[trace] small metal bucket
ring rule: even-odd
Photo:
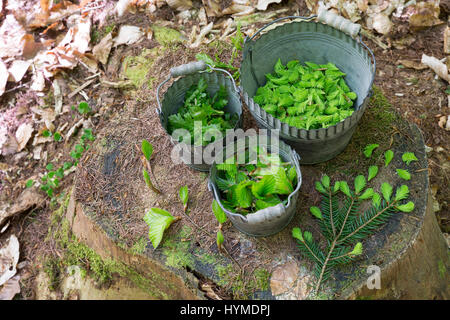
[[[302,164],[311,164],[327,161],[342,152],[350,140],[352,135],[368,104],[376,66],[375,58],[372,52],[363,42],[359,33],[361,26],[325,10],[320,10],[318,16],[304,17],[286,17],[278,19],[260,29],[250,38],[245,39],[241,69],[241,89],[244,101],[248,106],[259,127],[263,128],[280,130],[280,137],[300,154]],[[272,73],[275,64],[279,57],[284,65],[291,60],[307,61],[319,64],[333,63],[341,70],[347,74],[345,79],[351,90],[357,93],[357,99],[355,103],[355,110],[351,116],[337,124],[326,128],[306,130],[291,126],[268,113],[252,100],[259,86],[266,84],[265,74]],[[272,29],[255,40],[262,31],[273,24],[286,19],[299,19],[303,20],[283,24]],[[318,22],[309,21],[317,17]]]
[[[178,147],[179,155],[181,159],[185,164],[194,169],[200,171],[209,171],[211,164],[204,161],[203,155],[206,148],[213,150],[220,150],[224,145],[226,137],[217,140],[205,146],[196,146],[182,142],[180,143],[171,136],[168,131],[168,117],[173,114],[177,113],[179,108],[183,106],[187,90],[193,85],[197,84],[202,77],[208,85],[207,90],[210,95],[214,95],[219,90],[221,85],[226,88],[228,95],[228,104],[224,107],[224,111],[232,114],[238,113],[238,120],[234,129],[242,127],[242,103],[240,99],[239,91],[231,74],[225,70],[211,67],[202,61],[191,62],[191,63],[172,68],[169,77],[158,86],[157,91],[157,99],[158,107],[157,112],[159,116],[162,127],[170,137],[173,144]],[[165,93],[161,102],[159,96],[161,87],[172,78],[176,78],[181,77],[175,80]],[[205,71],[208,67],[212,72]]]
[[[262,142],[261,136],[257,136],[257,141],[258,145],[267,148],[267,152],[279,154],[283,162],[289,162],[294,165],[297,173],[297,184],[295,189],[288,197],[286,206],[282,203],[275,206],[266,208],[246,215],[231,212],[224,207],[221,201],[221,196],[216,183],[217,171],[215,162],[211,167],[208,185],[209,190],[213,193],[213,197],[224,211],[232,223],[239,231],[252,236],[267,236],[275,234],[279,232],[289,224],[295,214],[299,195],[299,191],[302,181],[299,159],[299,155],[288,145],[279,140],[276,134],[277,144],[271,141],[272,136],[268,135]],[[235,154],[239,154],[243,152],[248,148],[249,142],[248,136],[246,137],[244,142],[235,141]],[[224,150],[216,159],[223,159]]]

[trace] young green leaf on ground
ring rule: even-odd
[[[394,152],[391,150],[387,150],[384,155],[385,157],[385,167],[387,167],[392,160],[394,156]]]
[[[162,209],[156,208],[151,208],[145,215],[143,219],[147,223],[149,227],[149,231],[148,235],[155,250],[157,248],[161,241],[165,230],[174,222],[180,219],[179,217],[174,217],[167,211]]]
[[[366,146],[363,152],[363,154],[367,157],[365,158],[370,158],[374,150],[375,149],[379,147],[379,145],[377,144],[370,144]]]
[[[376,176],[378,172],[378,167],[376,166],[370,166],[368,170],[368,181],[369,181],[376,177]]]
[[[399,177],[405,180],[409,180],[411,179],[411,175],[407,170],[401,169],[396,169],[397,173]]]
[[[185,213],[187,211],[188,199],[188,187],[186,186],[182,186],[179,190],[179,197],[183,204],[184,210]]]
[[[402,161],[406,163],[408,165],[413,161],[418,161],[418,160],[414,153],[410,152],[407,152],[402,155]]]

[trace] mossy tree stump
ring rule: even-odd
[[[410,199],[416,204],[413,213],[397,213],[374,235],[363,241],[364,251],[360,259],[335,271],[331,280],[327,281],[317,298],[353,299],[372,298],[428,299],[449,297],[448,286],[449,259],[447,246],[438,227],[432,208],[428,180],[428,168],[422,135],[417,127],[404,121],[394,113],[381,94],[377,91],[354,136],[344,152],[334,159],[323,164],[301,167],[303,179],[296,216],[286,229],[272,237],[254,238],[244,235],[228,224],[224,225],[225,244],[234,259],[219,254],[215,241],[216,222],[211,210],[212,197],[207,188],[207,174],[194,171],[183,164],[174,164],[171,159],[172,145],[160,125],[154,111],[154,103],[137,117],[135,113],[138,103],[129,106],[98,134],[94,144],[80,162],[73,192],[66,215],[75,235],[103,257],[120,260],[151,280],[152,296],[156,299],[230,298],[301,299],[314,298],[311,294],[315,281],[311,263],[301,256],[291,235],[292,228],[299,226],[304,230],[311,230],[315,239],[320,239],[318,224],[309,214],[309,206],[319,204],[319,195],[314,189],[314,182],[326,173],[334,180],[348,180],[350,185],[357,174],[367,175],[369,165],[378,164],[380,171],[371,186],[378,191],[382,182],[389,182],[394,188],[406,183],[410,191]],[[160,246],[155,251],[147,237],[148,228],[142,218],[150,207],[158,207],[182,218],[167,230]],[[142,178],[139,145],[144,137],[154,145],[155,152],[151,162],[154,182],[163,192],[159,196],[147,188]],[[405,168],[400,156],[405,152],[414,152],[419,160],[407,166],[413,178],[405,183],[395,173],[395,168]],[[380,289],[367,288],[368,268],[371,264],[381,269]],[[178,198],[178,189],[186,184],[189,189],[188,218],[183,213],[183,206]],[[381,144],[369,160],[362,155],[363,148],[371,143]],[[391,148],[396,155],[388,168],[383,165],[383,152]],[[245,127],[254,127],[249,112],[244,112]],[[205,289],[205,283],[215,291],[217,296]]]

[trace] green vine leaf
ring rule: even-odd
[[[406,163],[408,165],[413,161],[418,161],[418,160],[414,153],[410,152],[407,152],[402,155],[402,161]]]
[[[224,224],[227,220],[227,217],[225,213],[216,200],[213,200],[212,205],[212,210],[217,220],[220,224]]]
[[[310,211],[312,215],[319,219],[323,219],[322,214],[320,210],[317,206],[312,206],[311,208],[310,206]]]
[[[354,249],[350,252],[350,255],[360,255],[362,252],[363,247],[361,242],[359,242],[355,245]]]
[[[411,179],[411,175],[407,170],[401,169],[396,169],[397,173],[399,177],[405,180],[409,180]]]
[[[384,155],[385,159],[385,167],[387,167],[392,160],[394,156],[394,152],[391,150],[387,150]]]
[[[335,193],[339,191],[340,187],[340,181],[336,181],[333,188],[333,192]]]
[[[328,189],[330,188],[330,179],[328,175],[324,175],[321,180],[322,183],[325,188]]]
[[[364,200],[366,200],[372,198],[374,194],[374,190],[371,188],[367,188],[361,196],[359,196],[359,199]]]
[[[378,193],[374,193],[372,197],[372,202],[374,207],[376,208],[380,207],[381,203],[381,197]]]
[[[153,153],[153,146],[145,139],[142,140],[141,148],[142,152],[147,160],[148,161],[150,161],[150,159]]]
[[[296,227],[292,229],[292,234],[293,238],[298,239],[300,241],[304,241],[302,234],[301,229],[297,227]]]
[[[182,186],[179,190],[179,197],[182,202],[184,207],[184,210],[186,213],[188,201],[188,187],[186,186]]]
[[[396,194],[394,200],[396,201],[400,201],[406,199],[409,195],[409,190],[408,186],[404,185],[402,185],[396,189]]]
[[[375,166],[370,166],[368,170],[368,181],[370,181],[374,178],[375,178],[377,174],[379,169],[378,170],[378,166],[377,166],[373,165]]]
[[[385,182],[381,185],[381,190],[383,197],[388,204],[390,202],[390,198],[392,194],[393,188],[392,190],[392,186],[389,183]]]
[[[374,149],[378,148],[380,146],[377,144],[370,144],[366,146],[363,152],[363,154],[367,157],[365,158],[370,158],[372,154]]]
[[[359,175],[355,178],[354,182],[355,192],[355,194],[359,194],[364,188],[366,184],[366,181],[364,176],[363,175]]]
[[[403,212],[409,213],[410,212],[414,210],[414,203],[411,201],[408,202],[408,203],[401,205],[396,206],[397,209]]]
[[[259,181],[252,184],[252,189],[251,189],[253,194],[256,198],[264,200],[266,196],[275,192],[276,186],[276,182],[274,176],[270,175],[266,175]]]
[[[317,191],[321,193],[326,194],[326,191],[324,187],[321,182],[317,181],[315,183],[315,187]]]
[[[339,186],[340,191],[346,195],[351,198],[352,197],[351,194],[350,189],[346,181],[340,181]]]
[[[151,208],[146,214],[143,219],[148,224],[149,228],[149,238],[151,241],[155,250],[160,243],[162,239],[164,231],[177,219],[170,214],[170,213],[165,210],[157,208]]]

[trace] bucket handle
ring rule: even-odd
[[[309,21],[315,18],[320,22],[324,23],[333,27],[349,35],[354,38],[359,34],[361,27],[359,24],[351,22],[351,21],[328,10],[324,7],[319,7],[317,15],[312,15],[308,17],[302,16],[289,16],[278,18],[271,22],[265,25],[258,30],[250,37],[247,36],[243,42],[246,43],[252,40],[265,29],[270,26],[280,21],[291,19],[301,19],[304,21]]]
[[[157,88],[156,97],[158,106],[157,107],[157,112],[160,117],[162,113],[162,107],[161,102],[159,97],[160,90],[163,85],[168,82],[171,78],[175,78],[199,72],[214,71],[219,71],[225,73],[230,79],[233,85],[234,90],[239,93],[239,91],[237,87],[234,79],[231,74],[227,71],[223,69],[214,67],[201,60],[195,61],[185,64],[174,67],[170,69],[170,73],[167,79],[160,83]]]

